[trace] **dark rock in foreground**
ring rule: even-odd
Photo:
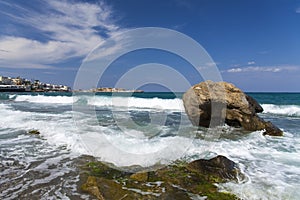
[[[188,90],[183,96],[184,107],[189,118],[194,126],[211,127],[222,125],[225,118],[225,123],[234,127],[242,127],[247,131],[265,130],[264,135],[280,136],[284,135],[282,131],[270,122],[267,122],[260,118],[257,114],[263,111],[263,109],[256,100],[246,94],[241,90],[230,83],[206,81],[195,85]]]
[[[111,168],[101,162],[97,161],[90,162],[84,167],[85,173],[81,175],[81,179],[87,180],[81,187],[82,191],[86,192],[94,196],[98,199],[122,199],[126,200],[137,199],[148,199],[152,200],[165,199],[179,200],[194,199],[198,199],[202,197],[207,197],[208,200],[215,199],[229,199],[238,199],[235,195],[224,192],[220,192],[214,183],[222,183],[228,181],[237,181],[243,179],[244,175],[240,171],[235,163],[223,156],[218,156],[210,160],[197,160],[190,163],[178,162],[155,171],[147,172],[149,171],[134,173],[134,174]]]

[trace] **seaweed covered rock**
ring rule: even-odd
[[[82,191],[86,192],[94,196],[98,199],[147,199],[151,200],[168,199],[178,199],[183,200],[203,198],[210,200],[219,199],[238,199],[235,195],[228,193],[219,191],[215,183],[222,183],[228,181],[237,181],[236,175],[241,173],[235,163],[223,156],[219,156],[210,160],[197,160],[190,163],[176,161],[175,163],[153,171],[133,173],[124,172],[115,168],[112,168],[99,161],[93,161],[84,166],[85,173],[81,175],[81,179],[86,179],[85,183],[81,187]]]
[[[229,180],[233,180],[237,181],[243,179],[245,179],[245,177],[241,172],[238,167],[236,163],[224,156],[218,155],[218,156],[213,158],[209,160],[202,159],[196,160],[188,164],[187,167],[190,170],[198,173],[208,177],[217,180],[217,182],[224,182]]]
[[[230,126],[237,127],[243,127],[244,129],[249,131],[264,130],[264,135],[280,136],[284,134],[282,131],[270,122],[267,122],[260,118],[257,114],[263,111],[263,109],[256,100],[246,94],[241,90],[230,83],[224,82],[219,82],[205,81],[191,87],[183,96],[184,107],[189,118],[193,125],[198,126],[206,127],[222,125],[225,118],[225,123]]]

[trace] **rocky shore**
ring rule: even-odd
[[[141,199],[157,200],[162,199],[182,200],[195,199],[221,200],[239,199],[234,195],[223,191],[219,191],[215,184],[230,181],[236,182],[245,180],[245,177],[238,167],[238,165],[224,156],[220,155],[209,160],[200,159],[189,163],[178,161],[154,171],[141,171],[136,173],[132,173],[121,170],[110,164],[97,161],[92,158],[86,164],[81,167],[83,171],[80,176],[81,183],[80,190],[89,194],[100,200],[107,199],[120,199],[124,200]]]

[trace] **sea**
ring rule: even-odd
[[[142,93],[99,93],[95,94],[83,93],[0,93],[0,199],[93,199],[93,197],[79,191],[81,166],[85,164],[88,156],[114,165],[119,169],[130,170],[139,167],[149,170],[154,170],[153,166],[162,166],[178,160],[189,161],[202,158],[211,158],[217,155],[223,155],[236,162],[246,177],[238,183],[232,182],[217,184],[220,190],[230,192],[245,200],[260,200],[269,199],[300,200],[300,93],[247,93],[260,103],[265,111],[259,115],[264,119],[273,123],[285,132],[283,137],[262,136],[262,131],[248,132],[226,126],[213,130],[204,128],[198,129],[191,125],[184,111],[182,99],[182,93],[165,93],[146,92]],[[37,130],[41,133],[37,135],[30,134],[30,130]]]

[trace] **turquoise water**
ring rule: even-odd
[[[253,97],[261,104],[266,104],[285,105],[300,105],[300,93],[249,93],[247,94]]]
[[[72,93],[0,93],[0,113],[2,117],[0,121],[0,199],[92,199],[77,190],[79,178],[79,164],[83,155],[92,155],[101,160],[113,163],[120,168],[126,166],[137,165],[149,167],[157,163],[168,163],[178,159],[189,161],[200,158],[209,158],[218,154],[225,155],[237,163],[247,176],[247,180],[240,183],[219,184],[219,188],[233,193],[244,199],[299,199],[300,164],[300,93],[248,93],[262,105],[264,112],[260,114],[261,117],[272,122],[284,131],[284,137],[276,137],[262,136],[261,131],[246,133],[240,130],[227,127],[220,129],[215,140],[205,140],[205,135],[210,134],[210,130],[204,129],[198,130],[193,127],[188,120],[184,110],[181,98],[183,93],[151,93],[99,93],[95,95],[84,93],[72,96]],[[33,136],[27,133],[30,129],[37,129],[42,133],[38,136]]]

